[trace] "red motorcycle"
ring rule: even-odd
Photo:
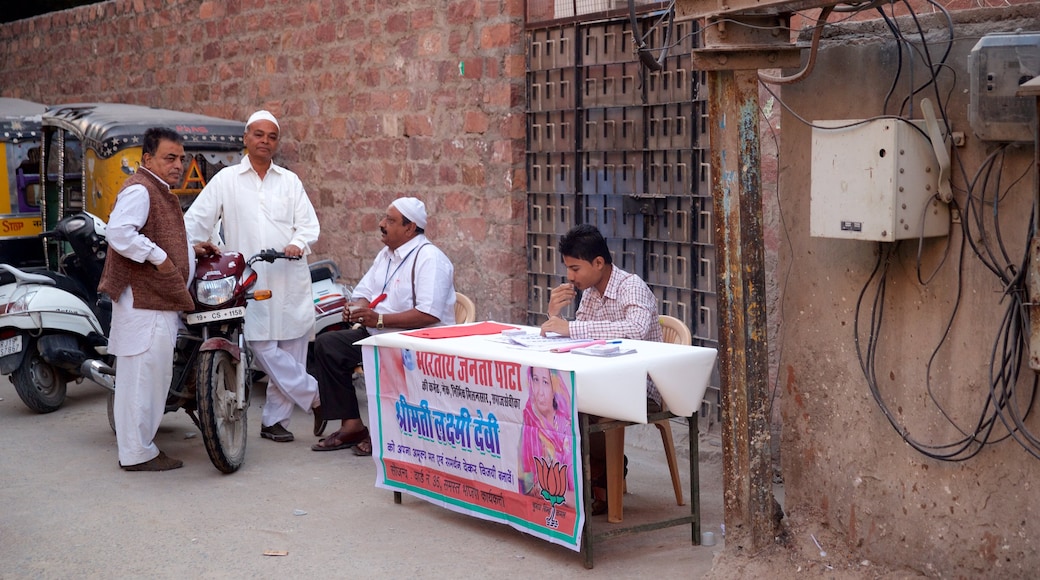
[[[201,431],[206,451],[215,467],[223,473],[232,473],[242,465],[245,455],[249,395],[251,354],[243,333],[247,300],[267,300],[271,295],[270,290],[250,291],[258,279],[251,267],[257,261],[272,262],[277,259],[300,259],[269,248],[245,260],[238,252],[227,252],[219,256],[200,258],[197,262],[195,275],[189,288],[196,308],[186,315],[187,330],[179,333],[175,350],[173,375],[166,404],[166,412],[184,409]],[[93,379],[103,384],[111,382],[112,369],[95,360]],[[114,432],[114,388],[118,385],[114,385],[108,401],[109,422]]]

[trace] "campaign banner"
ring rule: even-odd
[[[572,372],[526,365],[390,347],[363,346],[364,364],[373,447],[377,468],[376,486],[413,495],[457,512],[510,525],[519,530],[579,551],[584,519],[580,433]]]

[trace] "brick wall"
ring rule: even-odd
[[[254,110],[265,107],[279,117],[284,137],[278,160],[301,175],[321,220],[323,231],[317,257],[335,257],[348,280],[359,279],[381,246],[376,225],[391,200],[404,193],[425,199],[431,216],[428,234],[456,263],[456,289],[475,298],[479,318],[522,322],[526,308],[525,228],[523,0],[444,0],[440,2],[351,0],[166,0],[158,4],[139,0],[114,0],[0,26],[0,95],[51,104],[92,101],[134,103],[244,120]]]

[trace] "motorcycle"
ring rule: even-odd
[[[111,315],[111,302],[96,293],[107,248],[104,222],[89,213],[77,213],[62,219],[53,230],[42,233],[43,238],[55,240],[72,248],[72,252],[61,256],[58,273],[41,268],[23,269],[0,263],[0,373],[8,374],[20,398],[31,409],[39,413],[54,412],[64,403],[68,381],[75,379],[79,382],[93,372],[89,368],[95,361],[110,362],[106,347]]]
[[[300,259],[269,248],[245,260],[241,253],[233,252],[198,259],[195,275],[189,287],[196,308],[185,316],[186,329],[178,334],[173,365],[173,374],[164,412],[173,412],[183,408],[202,433],[207,454],[215,467],[223,473],[233,473],[243,464],[246,447],[247,415],[252,378],[248,371],[253,358],[245,340],[244,327],[247,300],[264,300],[271,297],[270,290],[252,290],[258,277],[252,266],[256,261],[272,262],[277,259]],[[118,377],[112,382],[110,369],[97,367],[98,374],[91,378],[112,389],[108,399],[108,416],[110,425],[115,432],[114,400]]]

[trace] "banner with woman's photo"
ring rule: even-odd
[[[364,346],[364,364],[373,447],[377,465],[377,486],[396,491],[406,492],[455,511],[505,524],[578,551],[584,519],[580,441],[573,373],[512,363],[387,347]]]

